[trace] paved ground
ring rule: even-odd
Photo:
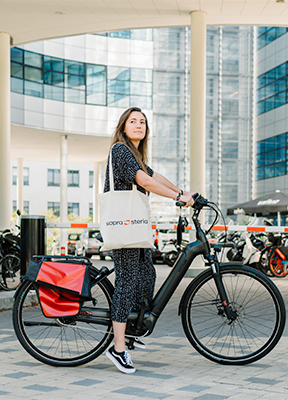
[[[119,372],[104,355],[84,366],[73,368],[55,368],[40,363],[32,358],[21,346],[16,339],[11,322],[11,311],[0,312],[0,399],[15,400],[21,399],[38,400],[54,398],[56,400],[67,399],[118,399],[136,400],[155,399],[184,400],[188,399],[215,400],[227,399],[232,400],[272,399],[288,400],[288,383],[287,379],[288,363],[287,353],[288,343],[288,328],[286,328],[283,336],[276,348],[268,356],[253,364],[235,367],[223,366],[213,363],[198,354],[189,343],[183,333],[180,318],[177,314],[178,304],[184,289],[192,278],[185,278],[160,318],[153,334],[145,339],[147,350],[136,350],[131,353],[137,372],[132,375],[125,375]],[[288,278],[279,279],[273,279],[282,293],[288,309]],[[160,264],[157,268],[158,286],[170,270]],[[106,264],[111,267],[111,262],[101,262],[100,266]]]

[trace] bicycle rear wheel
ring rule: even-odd
[[[13,309],[13,321],[15,332],[21,344],[29,354],[41,362],[54,366],[77,366],[88,362],[99,356],[109,345],[113,338],[111,322],[108,326],[94,323],[89,321],[89,317],[80,318],[76,317],[64,318],[47,318],[43,315],[33,283],[29,282],[24,282],[19,288],[16,294]],[[104,280],[91,288],[92,295],[97,301],[96,307],[109,313],[113,289],[110,283]],[[93,306],[92,302],[85,302],[83,310],[87,309],[92,310]]]
[[[0,287],[6,291],[13,290],[16,288],[20,281],[20,266],[21,262],[19,257],[14,254],[6,254],[2,259],[0,265]]]
[[[285,324],[286,313],[283,298],[274,283],[262,273],[249,267],[225,264],[220,269],[221,277],[227,294],[230,307],[236,314],[236,318],[233,322],[227,318],[210,269],[202,273],[190,284],[183,296],[182,307],[182,322],[185,333],[189,341],[199,353],[211,360],[221,364],[244,365],[255,361],[265,356],[275,347],[281,337]]]

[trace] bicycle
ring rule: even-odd
[[[133,339],[151,335],[159,317],[196,256],[202,255],[209,267],[192,280],[186,289],[179,304],[179,312],[187,339],[198,352],[208,359],[221,364],[234,365],[244,365],[260,359],[269,353],[276,345],[280,339],[284,328],[286,315],[284,301],[278,289],[270,279],[258,270],[235,263],[219,264],[217,257],[222,248],[215,247],[212,255],[208,241],[199,221],[199,214],[204,207],[213,209],[217,215],[209,230],[215,225],[220,211],[215,204],[196,194],[192,219],[196,229],[196,240],[181,249],[170,273],[156,294],[149,310],[144,301],[140,311],[131,313],[128,318],[126,334],[130,336],[129,348],[133,348]],[[110,309],[113,287],[107,278],[114,270],[103,267],[99,272],[88,259],[83,259],[89,266],[94,304],[90,300],[82,305],[82,314],[75,317],[50,319],[43,316],[34,284],[23,279],[15,294],[13,309],[13,323],[16,334],[21,344],[28,353],[39,361],[54,366],[77,366],[92,361],[107,349],[113,338],[112,325],[110,317]],[[182,227],[178,225],[178,234],[180,240]],[[70,256],[65,256],[65,260],[71,260]],[[185,205],[178,201],[177,206]]]
[[[0,234],[0,288],[6,291],[13,290],[16,288],[20,281],[20,269],[21,265],[20,254],[19,237],[16,236],[10,233],[10,230],[7,230]]]

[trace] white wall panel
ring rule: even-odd
[[[64,103],[64,113],[65,117],[68,117],[85,118],[85,105],[73,103]]]
[[[49,114],[61,116],[64,116],[64,102],[51,100],[45,98],[43,104],[44,114]]]
[[[88,35],[90,34],[86,35],[86,49],[91,49],[101,51],[99,50],[107,51],[108,42],[108,38],[106,36],[94,35]]]
[[[86,105],[85,108],[86,118],[89,119],[106,120],[107,118],[107,114],[108,108],[105,106],[96,106]]]
[[[23,125],[24,123],[24,110],[22,109],[11,107],[11,123],[13,123]]]
[[[58,130],[63,131],[64,129],[64,116],[54,115],[48,114],[44,114],[44,129],[50,129],[60,131]]]
[[[44,53],[47,55],[54,57],[60,58],[64,58],[64,43],[58,43],[54,41],[50,40],[44,42]]]
[[[66,117],[65,115],[64,122],[64,130],[67,132],[74,132],[84,134],[85,132],[85,120],[80,118],[70,117]]]
[[[138,68],[142,68],[153,69],[153,56],[151,55],[143,55],[131,54],[130,65],[131,67]]]
[[[24,124],[30,126],[41,128],[43,128],[43,113],[34,112],[26,110],[24,110]],[[40,133],[41,135],[41,132]]]
[[[118,38],[112,38],[108,37],[108,42],[107,51],[109,52],[113,52],[130,53],[130,40]]]
[[[85,132],[90,134],[101,135],[107,135],[107,123],[106,121],[96,120],[92,120],[86,119],[86,127]]]
[[[107,63],[107,52],[106,50],[98,49],[94,49],[86,48],[86,52],[85,61],[88,63],[106,65]]]
[[[64,58],[67,59],[75,61],[84,62],[85,62],[85,50],[84,46],[83,48],[70,45],[65,45],[64,48]]]
[[[10,94],[11,102],[11,107],[20,108],[18,109],[23,109],[24,107],[24,96],[22,94],[18,94],[18,93],[11,92]]]
[[[129,67],[130,67],[130,54],[128,53],[112,52],[108,52],[107,55],[107,64],[112,66]]]
[[[24,98],[24,106],[25,110],[28,110],[36,112],[43,113],[43,98],[41,98],[30,96],[25,95]]]

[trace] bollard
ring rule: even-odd
[[[46,255],[46,245],[45,222],[45,217],[36,215],[22,215],[21,218],[21,238],[20,242],[21,244],[21,275],[25,275],[29,262],[34,255]]]
[[[61,255],[61,256],[65,256],[65,246],[61,246],[61,253],[60,251]]]

